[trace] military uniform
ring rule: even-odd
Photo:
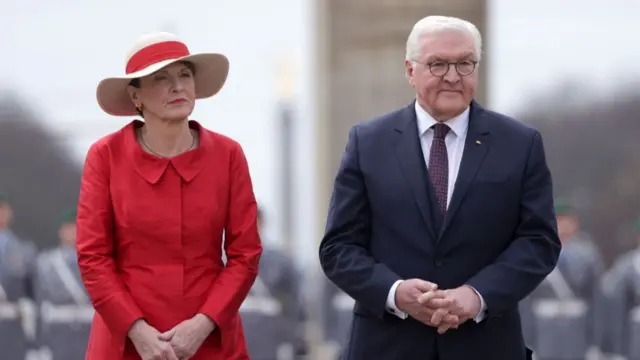
[[[603,282],[603,286],[607,301],[605,312],[609,315],[608,322],[610,328],[609,339],[612,344],[612,352],[617,355],[623,356],[628,360],[640,360],[640,248],[623,255],[616,261]],[[640,242],[640,220],[637,225],[638,238]]]
[[[36,264],[36,279],[35,283],[36,295],[36,301],[39,311],[38,341],[44,351],[50,354],[53,360],[83,360],[85,356],[94,310],[81,280],[75,249],[71,247],[61,247],[41,254],[38,258]]]
[[[39,310],[38,325],[38,342],[41,348],[42,358],[57,360],[81,360],[85,357],[94,309],[82,282],[77,261],[77,253],[71,242],[39,255],[36,261],[36,274],[34,282],[34,290],[36,302]],[[63,214],[61,226],[75,225],[75,210]],[[75,226],[70,230],[75,233]]]
[[[355,300],[349,296],[332,283],[327,280],[325,283],[323,308],[324,322],[324,336],[336,359],[340,359],[342,353],[347,347],[353,316],[353,309],[355,304]]]
[[[18,239],[8,229],[0,230],[0,353],[0,358],[21,360],[25,358],[27,351],[31,346],[30,326],[34,321],[33,312],[29,311],[32,297],[31,291],[32,287],[33,266],[35,255],[35,247]]]
[[[301,290],[301,279],[291,260],[285,254],[273,249],[265,248],[261,258],[259,274],[247,298],[243,303],[240,310],[247,345],[251,360],[293,360],[301,358],[306,352],[306,346],[304,328],[305,315],[304,302]]]
[[[578,233],[564,242],[557,266],[551,274],[520,304],[525,341],[534,351],[538,360],[584,360],[586,355],[596,344],[599,324],[595,319],[595,309],[600,293],[600,277],[603,267],[602,259],[595,245],[587,235]]]
[[[32,283],[36,250],[35,246],[31,243],[20,240],[8,229],[12,215],[12,209],[7,197],[0,193],[0,359],[17,359],[22,360],[35,355],[35,312],[33,302]]]

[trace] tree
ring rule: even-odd
[[[640,132],[640,97],[618,95],[608,98],[585,98],[581,105],[574,102],[562,103],[563,93],[555,94],[555,100],[537,102],[538,107],[527,110],[520,118],[540,130],[544,139],[547,158],[553,175],[555,195],[569,198],[576,206],[584,227],[596,240],[607,262],[611,262],[616,255],[639,245],[629,228],[640,214],[640,143],[638,136]]]
[[[40,248],[58,244],[57,233],[61,211],[77,206],[82,166],[73,159],[70,152],[53,132],[45,127],[16,96],[10,95],[0,96],[0,191],[7,193],[11,200],[15,215],[12,229],[19,237],[32,241]]]

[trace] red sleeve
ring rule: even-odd
[[[262,253],[262,248],[257,226],[257,207],[247,162],[241,146],[237,144],[231,156],[230,183],[230,193],[228,215],[225,230],[225,250],[227,257],[227,263],[225,268],[212,285],[207,299],[199,311],[211,318],[219,328],[224,328],[238,312],[241,305],[247,296],[257,276],[260,257]]]
[[[115,268],[113,231],[114,223],[109,184],[109,166],[107,154],[102,153],[105,144],[96,143],[90,149],[86,158],[82,176],[77,218],[77,249],[79,266],[83,281],[96,311],[103,319],[114,337],[122,338],[127,336],[128,331],[135,321],[144,316],[125,287]]]

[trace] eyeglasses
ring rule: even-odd
[[[467,76],[473,73],[475,69],[478,62],[470,60],[464,60],[456,62],[435,61],[427,64],[414,60],[419,63],[428,67],[432,75],[439,77],[445,76],[448,72],[451,65],[454,65],[457,72],[460,76]]]

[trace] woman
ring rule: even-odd
[[[200,359],[213,360],[248,359],[243,332],[238,312],[257,275],[261,248],[256,219],[257,208],[246,159],[239,143],[204,128],[197,122],[188,120],[196,99],[208,98],[219,92],[227,77],[229,60],[221,54],[190,55],[186,46],[172,34],[158,33],[141,38],[129,56],[125,76],[103,80],[97,87],[97,102],[106,113],[117,116],[141,116],[145,121],[134,120],[122,129],[99,140],[90,147],[83,171],[77,221],[77,249],[82,278],[96,311],[87,352],[88,360],[145,359]],[[226,266],[222,259],[223,245],[227,258]]]

